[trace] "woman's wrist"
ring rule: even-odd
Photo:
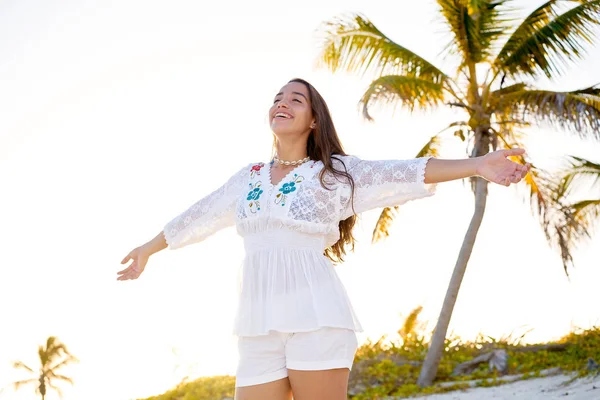
[[[148,256],[152,255],[168,247],[162,230],[157,236],[148,242],[141,246],[141,250],[148,254]]]
[[[477,157],[471,158],[469,159],[473,161],[473,169],[471,177],[472,176],[481,176],[481,164],[482,166],[484,156],[479,156]]]

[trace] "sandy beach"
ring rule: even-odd
[[[569,383],[572,378],[570,375],[558,375],[515,382],[495,387],[479,388],[469,389],[465,391],[425,396],[419,399],[434,400],[478,400],[497,399],[526,400],[549,399],[596,400],[600,400],[600,376],[581,378]]]

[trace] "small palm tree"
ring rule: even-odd
[[[360,15],[342,16],[325,23],[323,48],[319,62],[334,72],[341,70],[375,77],[360,100],[364,117],[371,119],[371,109],[375,106],[394,104],[409,110],[432,110],[444,106],[453,107],[463,111],[464,118],[454,122],[428,141],[416,156],[436,155],[441,143],[440,136],[449,132],[467,144],[470,157],[482,156],[498,148],[522,147],[526,127],[537,124],[545,124],[566,130],[581,138],[600,139],[600,89],[594,87],[561,92],[537,88],[533,85],[540,77],[555,78],[564,72],[569,62],[581,59],[600,24],[600,0],[545,1],[522,21],[513,15],[515,0],[437,0],[441,16],[450,33],[446,51],[459,61],[454,74],[449,74],[409,49],[394,42],[365,17]],[[475,196],[475,209],[463,242],[418,382],[422,386],[430,385],[436,375],[452,313],[484,213],[487,199],[487,181],[478,177],[471,182]],[[532,207],[544,222],[544,227],[550,228],[548,208],[557,204],[552,201],[552,186],[544,178],[545,174],[532,163],[532,170],[526,177]],[[388,208],[383,210],[374,231],[373,240],[386,236],[396,209]],[[569,265],[564,262],[565,273]]]
[[[25,385],[36,385],[36,394],[40,394],[43,400],[44,400],[48,388],[53,389],[58,392],[59,396],[62,397],[62,393],[60,389],[54,385],[53,381],[65,381],[73,385],[72,379],[57,373],[57,370],[70,363],[79,361],[69,353],[65,345],[59,342],[56,337],[52,336],[47,339],[45,347],[40,345],[38,349],[38,354],[40,361],[39,372],[34,370],[21,361],[17,361],[12,364],[14,368],[26,370],[28,372],[35,375],[34,378],[18,381],[13,383],[14,389],[17,390]]]

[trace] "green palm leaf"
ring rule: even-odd
[[[376,105],[385,105],[392,104],[402,106],[411,111],[416,108],[427,110],[443,104],[445,93],[441,84],[427,80],[413,77],[393,75],[381,77],[372,82],[364,94],[360,102],[363,109],[363,116],[370,121],[372,118],[369,113],[369,108]]]
[[[572,156],[568,156],[568,165],[562,172],[562,178],[561,183],[566,188],[569,193],[576,190],[577,186],[589,188],[591,183],[592,187],[600,183],[600,164],[591,161],[583,158]]]
[[[582,91],[564,92],[557,92],[541,90],[523,90],[505,94],[494,100],[494,107],[496,113],[506,119],[521,120],[527,122],[548,123],[573,132],[583,138],[600,139],[600,96],[594,94],[597,89],[589,88]]]
[[[464,63],[479,63],[487,59],[491,54],[492,46],[505,31],[507,26],[506,10],[502,8],[507,0],[437,0],[442,15],[448,25],[453,36],[447,48],[460,55]]]
[[[397,44],[386,36],[372,23],[365,17],[357,14],[339,17],[324,23],[322,30],[324,35],[321,53],[319,57],[320,64],[326,66],[332,71],[345,70],[349,72],[363,74],[372,69],[375,74],[392,74],[409,76],[422,79],[440,84],[451,80],[441,70],[415,53]]]
[[[569,205],[554,208],[549,210],[544,227],[544,231],[548,240],[553,247],[557,248],[560,252],[564,270],[568,274],[569,267],[573,267],[573,252],[579,243],[591,236],[591,229],[597,219],[600,215],[600,200],[585,200]]]
[[[600,14],[600,0],[578,1],[579,5],[559,15],[558,6],[566,2],[548,1],[532,12],[514,32],[499,53],[494,63],[497,69],[511,75],[523,74],[536,77],[539,73],[543,73],[550,78],[562,72],[567,62],[582,58],[585,53],[585,44],[591,44],[595,35],[594,30],[599,26]]]
[[[576,184],[591,178],[598,184],[600,176],[600,164],[578,157],[570,157],[570,165],[565,170],[563,176],[553,181],[553,189],[555,193],[553,198],[554,206],[546,211],[544,225],[544,230],[548,239],[552,245],[560,250],[562,260],[565,271],[573,264],[573,251],[580,242],[591,237],[591,231],[600,216],[600,199],[586,200],[569,203],[568,200],[576,189]]]
[[[600,216],[600,198],[595,200],[585,200],[577,202],[571,205],[573,213],[580,223],[581,224],[590,227],[597,221]],[[587,233],[589,237],[589,229]]]

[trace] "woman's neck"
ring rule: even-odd
[[[306,143],[283,143],[279,140],[276,145],[276,149],[278,158],[283,161],[296,161],[304,159],[307,155],[306,147]]]

